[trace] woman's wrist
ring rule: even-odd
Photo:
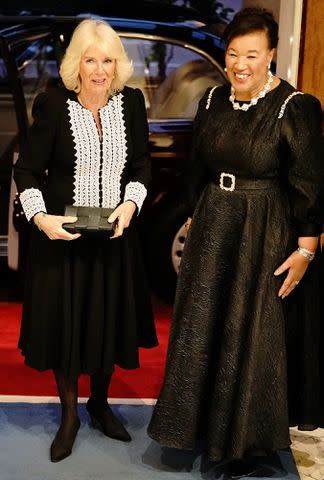
[[[34,223],[41,232],[42,230],[41,225],[43,221],[46,216],[46,213],[44,212],[39,212],[33,216],[33,221]]]
[[[133,210],[132,215],[134,215],[137,210],[138,212],[138,207],[135,201],[130,199],[128,199],[123,202],[126,203],[127,203],[133,206],[134,209]]]
[[[313,253],[316,251],[318,243],[318,237],[299,237],[298,240],[298,247],[308,250]]]
[[[310,262],[314,259],[315,255],[315,252],[309,250],[301,247],[298,247],[297,250],[298,253],[305,258]]]
[[[123,202],[125,203],[129,203],[130,201],[134,206],[136,210],[137,206],[137,205],[135,201],[131,199],[127,199]]]
[[[302,256],[308,260],[310,263],[314,258],[318,243],[318,237],[299,237],[298,240],[298,245],[297,252]]]

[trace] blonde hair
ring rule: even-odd
[[[95,46],[106,52],[108,56],[116,61],[115,74],[110,87],[110,94],[113,95],[122,90],[126,83],[133,73],[133,67],[118,35],[109,24],[102,20],[92,19],[86,19],[79,24],[74,31],[60,67],[60,74],[63,82],[66,88],[79,94],[81,87],[81,82],[79,73],[81,57],[90,46]]]

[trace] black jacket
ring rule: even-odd
[[[52,214],[63,214],[65,205],[100,206],[114,208],[124,200],[131,199],[137,204],[139,211],[146,194],[146,189],[150,179],[150,163],[148,149],[148,128],[143,94],[140,90],[126,87],[120,93],[110,98],[107,104],[99,112],[102,124],[103,138],[101,144],[92,113],[79,104],[76,93],[63,88],[56,88],[48,92],[39,94],[36,98],[33,107],[34,122],[31,128],[28,143],[22,150],[14,169],[14,177],[26,216],[29,220],[39,211],[45,210]]]

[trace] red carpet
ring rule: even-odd
[[[56,396],[56,390],[52,372],[48,371],[40,373],[24,365],[22,356],[17,347],[21,314],[21,305],[12,303],[0,303],[0,395]],[[169,331],[171,308],[155,302],[154,306],[157,330],[160,345],[152,349],[141,349],[140,354],[141,368],[129,371],[117,368],[113,378],[109,393],[109,397],[122,398],[156,398],[161,386],[164,370],[166,350]],[[79,397],[88,396],[88,377],[82,376],[79,383]]]

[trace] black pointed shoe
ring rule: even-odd
[[[234,460],[229,462],[225,467],[225,478],[229,480],[235,480],[242,479],[253,475],[257,472],[258,468],[256,459],[252,458],[247,460]]]
[[[50,457],[51,461],[55,463],[60,461],[69,456],[72,452],[72,448],[80,426],[80,421],[78,417],[73,421],[65,421],[63,420],[56,434],[51,446],[50,451]]]
[[[114,415],[111,409],[107,403],[99,406],[94,402],[89,399],[86,405],[86,408],[90,416],[91,421],[93,428],[100,428],[106,436],[118,440],[125,442],[131,441],[131,437],[127,431],[124,426]]]

